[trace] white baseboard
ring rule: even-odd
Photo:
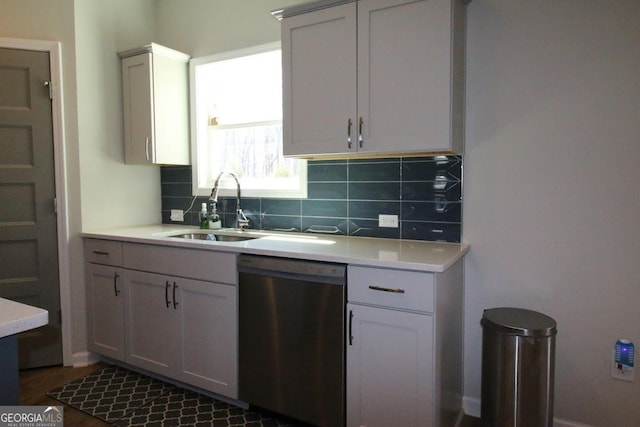
[[[565,420],[555,417],[554,418],[554,427],[594,427],[589,425],[575,422],[573,421]]]
[[[92,365],[100,361],[101,360],[100,356],[94,353],[87,351],[82,352],[77,352],[72,355],[72,366],[76,368],[80,367],[84,367]]]
[[[454,426],[457,427],[461,426],[464,418],[465,414],[464,410],[460,410]]]
[[[462,403],[465,414],[478,418],[480,418],[481,412],[481,401],[479,398],[463,397],[463,401]]]
[[[463,409],[466,414],[473,417],[480,418],[481,412],[481,400],[477,398],[467,397],[463,397]],[[589,425],[575,422],[554,417],[554,427],[594,427]]]

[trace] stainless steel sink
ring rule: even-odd
[[[234,242],[250,240],[258,238],[255,236],[229,235],[213,233],[185,233],[187,234],[182,234],[170,236],[171,237],[189,239],[206,240],[211,241],[230,242]]]

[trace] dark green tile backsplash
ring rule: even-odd
[[[434,156],[379,159],[308,161],[308,199],[242,198],[242,207],[253,229],[295,231],[416,240],[459,242],[461,238],[462,198],[462,156]],[[167,166],[161,168],[162,204],[162,222],[170,225],[170,209],[186,210],[191,203],[191,166]],[[223,215],[223,226],[232,226],[235,219],[235,198],[222,197],[218,204],[218,211]],[[190,211],[185,213],[185,224],[196,225],[198,221],[198,212],[202,202],[207,202],[208,197],[198,197]],[[378,214],[398,215],[400,227],[396,229],[378,227]]]

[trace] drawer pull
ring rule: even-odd
[[[402,294],[406,293],[404,289],[394,289],[381,287],[373,285],[371,285],[370,284],[369,289],[376,291],[379,291],[393,293]]]
[[[120,291],[117,286],[118,281],[119,277],[119,275],[116,271],[116,273],[114,273],[113,285],[114,289],[114,293],[116,297],[119,296],[120,292]]]
[[[109,254],[109,252],[103,251],[95,251],[95,250],[91,252],[95,255],[106,256],[110,255]]]

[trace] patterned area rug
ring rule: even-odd
[[[301,426],[289,420],[276,418],[272,415],[252,410],[246,410],[182,388],[115,366],[111,366],[48,392],[48,396],[118,427],[153,426],[196,426],[203,427],[207,426],[224,427],[240,426],[261,427],[292,427]]]

